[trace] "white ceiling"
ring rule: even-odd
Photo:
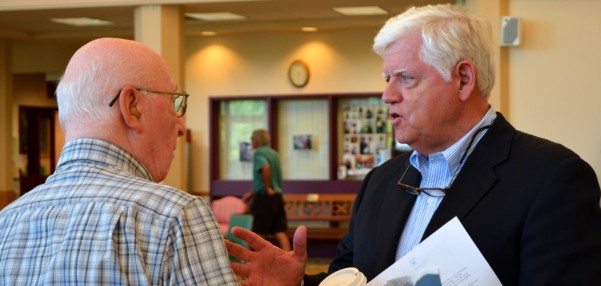
[[[210,22],[195,20],[186,20],[185,30],[187,35],[199,34],[202,30],[211,30],[221,34],[243,33],[267,31],[278,31],[287,32],[298,31],[303,26],[315,26],[321,30],[348,29],[363,27],[380,27],[387,18],[403,11],[408,7],[429,4],[456,2],[445,0],[204,0],[148,0],[144,1],[134,0],[1,0],[0,4],[0,37],[9,38],[16,42],[28,42],[78,40],[107,36],[133,38],[134,9],[140,5],[169,4],[181,6],[184,13],[195,12],[230,12],[246,16],[248,20],[227,22]],[[116,25],[96,27],[76,27],[51,22],[50,18],[58,17],[90,17],[111,21]],[[354,6],[378,6],[390,12],[387,16],[371,16],[349,17],[337,13],[331,8]]]

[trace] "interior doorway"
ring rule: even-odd
[[[25,168],[19,170],[20,178],[20,195],[24,194],[38,185],[44,182],[47,177],[54,172],[56,165],[56,141],[56,131],[57,107],[37,107],[19,106],[19,152],[23,160]]]

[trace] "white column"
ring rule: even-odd
[[[159,53],[166,61],[176,82],[177,82],[180,90],[185,90],[184,77],[184,65],[183,61],[184,55],[185,40],[184,33],[184,17],[181,12],[180,7],[171,5],[149,5],[138,7],[135,11],[135,40],[149,46]],[[174,159],[169,173],[164,181],[165,184],[181,189],[188,192],[186,185],[187,180],[186,175],[185,150],[185,137],[180,137],[178,141]]]
[[[492,28],[492,35],[494,48],[495,66],[496,77],[494,86],[489,99],[489,103],[498,111],[502,112],[505,117],[510,119],[509,100],[509,80],[508,76],[509,66],[509,57],[508,48],[504,48],[500,46],[500,17],[508,14],[509,0],[457,0],[458,4],[463,5],[484,16],[490,21]]]

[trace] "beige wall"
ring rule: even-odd
[[[511,2],[509,13],[522,18],[523,45],[510,50],[509,90],[510,96],[511,121],[517,128],[559,142],[572,149],[592,165],[598,176],[601,175],[601,129],[598,125],[601,121],[601,89],[599,85],[601,73],[599,69],[601,65],[601,37],[598,30],[601,25],[601,0],[516,0]]]
[[[13,73],[42,73],[46,74],[48,79],[57,80],[64,70],[69,60],[73,54],[85,41],[76,41],[69,44],[63,44],[59,45],[55,44],[38,43],[16,44],[12,50],[13,64]]]
[[[518,129],[557,141],[572,149],[586,160],[601,174],[601,134],[597,125],[601,120],[601,114],[594,109],[601,107],[601,90],[596,86],[601,57],[596,54],[601,48],[601,38],[595,30],[601,25],[601,0],[466,0],[466,5],[481,11],[497,26],[499,16],[505,14],[521,17],[523,30],[522,47],[499,48],[497,58],[505,64],[500,66],[500,73],[508,75],[499,80],[491,101],[498,110],[507,111],[510,120]],[[361,92],[380,92],[383,87],[380,59],[371,52],[371,43],[377,29],[357,30],[307,34],[287,34],[271,33],[217,37],[188,36],[185,57],[185,83],[187,91],[191,94],[186,121],[192,132],[192,163],[193,192],[205,192],[209,191],[208,114],[208,96]],[[63,69],[73,49],[69,47],[66,52],[57,48],[45,53],[42,47],[26,47],[26,51],[17,49],[14,54],[14,70],[21,72],[43,69],[53,72]],[[309,65],[311,72],[310,83],[304,89],[297,89],[288,84],[286,72],[289,63],[295,59],[302,59]],[[34,64],[36,60],[24,59],[32,54],[44,54],[42,66]],[[57,60],[48,60],[55,53]]]
[[[323,93],[340,93],[379,92],[385,86],[381,74],[381,62],[378,56],[371,52],[371,44],[377,29],[358,29],[360,30],[317,33],[299,33],[295,34],[269,33],[257,35],[240,35],[219,37],[188,37],[186,59],[186,85],[190,96],[186,122],[188,127],[192,130],[193,144],[192,148],[193,162],[193,192],[207,192],[209,188],[209,160],[208,97],[213,96],[280,95]],[[302,59],[310,68],[310,79],[308,85],[301,89],[293,87],[288,81],[287,70],[290,63],[296,59]]]

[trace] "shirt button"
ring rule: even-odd
[[[433,204],[434,202],[434,198],[428,198],[427,201],[428,204]]]

